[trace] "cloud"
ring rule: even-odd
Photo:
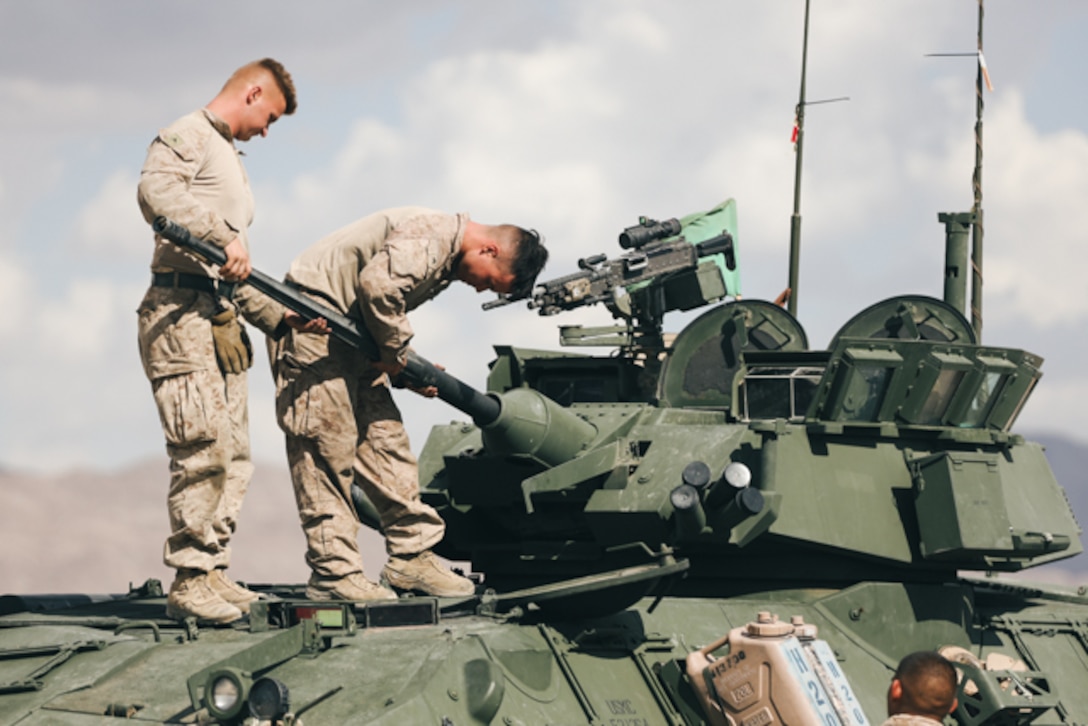
[[[143,292],[142,285],[119,284],[100,278],[78,279],[56,291],[40,289],[30,276],[18,273],[12,288],[19,296],[4,316],[15,314],[17,345],[6,347],[4,373],[0,380],[0,397],[4,402],[5,415],[0,421],[3,428],[3,464],[31,470],[51,470],[91,463],[108,466],[161,450],[161,435],[157,436],[157,417],[136,350],[135,309]],[[0,279],[11,269],[0,264]]]
[[[23,266],[15,256],[0,250],[0,308],[5,312],[0,317],[0,335],[7,336],[24,329],[27,314],[31,308],[29,295],[30,281],[27,273]]]
[[[43,353],[59,356],[82,367],[102,361],[114,353],[113,345],[118,337],[120,322],[126,319],[134,325],[133,297],[113,283],[104,280],[78,279],[68,288],[63,298],[48,298],[42,302],[35,319],[31,321],[34,329],[40,332],[38,349]]]
[[[674,48],[674,39],[665,29],[663,24],[649,12],[641,12],[621,3],[614,3],[600,28],[604,36],[617,39],[634,46],[640,51],[660,56]]]
[[[1013,90],[993,111],[985,133],[998,142],[988,144],[984,167],[986,224],[999,233],[993,252],[988,251],[984,269],[989,314],[1026,321],[1041,328],[1064,328],[1083,323],[1088,313],[1088,296],[1083,294],[1083,273],[1076,261],[1081,260],[1088,237],[1088,210],[1083,203],[1088,184],[1088,135],[1073,130],[1041,135],[1026,119],[1021,95]]]
[[[96,195],[88,201],[78,213],[75,223],[75,247],[86,253],[106,254],[117,263],[126,258],[141,259],[149,254],[151,247],[151,234],[146,223],[137,211],[136,190],[139,173],[124,169],[117,169],[104,179]]]
[[[9,132],[41,131],[45,130],[73,132],[68,118],[74,111],[93,114],[100,112],[107,100],[99,87],[89,83],[65,84],[44,83],[32,77],[0,77],[0,97],[5,101],[0,107],[0,127]]]

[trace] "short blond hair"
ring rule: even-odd
[[[292,78],[281,63],[271,58],[263,58],[263,59],[251,62],[237,69],[228,80],[224,87],[228,87],[234,84],[253,82],[256,76],[265,73],[270,74],[275,81],[285,100],[285,115],[292,115],[297,107],[297,99],[295,87]]]

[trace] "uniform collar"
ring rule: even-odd
[[[202,111],[205,117],[208,121],[222,137],[233,145],[233,133],[228,123],[216,114],[205,107]]]
[[[457,230],[453,242],[453,249],[455,253],[460,253],[463,244],[463,240],[467,224],[470,218],[468,213],[463,212],[456,214],[457,226]]]
[[[918,724],[922,723],[929,724],[933,724],[936,726],[942,726],[943,722],[925,716],[902,713],[890,716],[885,723],[896,724],[900,723],[907,724]]]
[[[469,214],[462,212],[455,215],[457,223],[457,229],[452,243],[448,266],[443,276],[444,281],[451,281],[457,279],[456,273],[462,250],[464,236],[466,227],[469,220]]]

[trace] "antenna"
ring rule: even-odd
[[[977,340],[982,341],[983,309],[983,242],[984,232],[982,200],[983,128],[983,117],[984,103],[983,84],[988,90],[993,91],[983,53],[984,0],[978,0],[977,51],[968,53],[940,53],[926,54],[930,57],[945,57],[968,56],[976,58],[978,68],[976,80],[976,117],[974,130],[975,142],[975,161],[972,178],[973,204],[971,212],[966,215],[943,215],[941,220],[949,224],[954,216],[958,223],[971,223],[971,256],[972,280],[970,309],[972,325]]]
[[[800,205],[802,164],[803,160],[804,118],[806,106],[848,100],[849,96],[810,102],[806,101],[807,56],[810,0],[806,0],[805,9],[801,80],[799,98],[795,113],[794,141],[795,145],[795,181],[793,207],[791,219],[790,255],[788,288],[786,292],[788,312],[795,317],[797,313],[801,222]]]
[[[795,318],[797,313],[801,218],[800,209],[801,175],[803,156],[805,100],[806,90],[807,58],[810,0],[805,1],[805,10],[802,61],[802,67],[799,99],[796,109],[795,158],[795,181],[793,207],[791,218],[788,310]]]
[[[972,227],[972,293],[971,316],[977,339],[982,341],[982,298],[983,276],[982,271],[983,247],[982,172],[983,137],[983,124],[982,119],[984,106],[983,87],[984,80],[989,84],[983,52],[983,38],[984,0],[978,0],[979,9],[978,22],[978,69],[976,83],[975,165],[973,175],[973,211],[975,218]]]

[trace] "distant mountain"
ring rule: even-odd
[[[0,593],[126,592],[129,583],[138,585],[148,578],[158,578],[168,587],[174,573],[162,564],[163,542],[167,534],[166,494],[169,475],[166,460],[154,459],[111,472],[77,470],[54,475],[31,475],[0,467],[0,532],[4,533],[0,556]],[[234,539],[231,574],[237,579],[250,582],[304,582],[309,573],[304,561],[304,544],[286,465],[258,463]],[[1058,482],[1065,488],[1071,506],[1082,527],[1088,520],[1088,446],[1056,433],[1025,435],[1043,444]],[[1016,575],[1020,579],[1071,583],[1088,582],[1088,553]],[[375,579],[385,562],[384,543],[380,536],[363,526],[360,540],[368,575]]]
[[[0,468],[0,532],[4,532],[0,554],[0,593],[116,593],[155,577],[168,587],[174,572],[162,564],[163,543],[168,533],[166,502],[169,473],[166,458],[144,461],[116,471],[71,471],[55,475],[30,475]],[[304,561],[304,543],[287,466],[258,463],[233,539],[231,575],[241,581],[267,583],[304,582],[310,573]],[[364,527],[361,539],[368,574],[375,579],[386,561],[383,539]]]
[[[1070,504],[1082,526],[1088,523],[1088,444],[1082,444],[1062,435],[1050,433],[1028,437],[1046,446],[1046,456],[1058,481],[1066,491]]]
[[[1076,519],[1082,528],[1088,523],[1088,444],[1079,443],[1064,435],[1052,432],[1040,433],[1021,432],[1028,440],[1037,441],[1045,447],[1047,459],[1059,484],[1063,487]],[[1026,571],[1019,576],[1024,579],[1050,580],[1068,583],[1088,583],[1088,554],[1083,553],[1070,559]]]

